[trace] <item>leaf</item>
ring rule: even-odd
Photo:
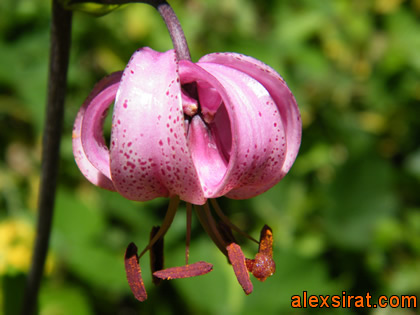
[[[105,288],[112,292],[120,291],[124,292],[129,290],[124,273],[124,266],[123,257],[120,251],[115,251],[102,240],[107,236],[106,233],[104,215],[98,208],[91,204],[87,205],[64,190],[59,190],[57,197],[56,210],[54,217],[53,242],[52,244],[54,249],[70,268],[75,273],[81,278],[88,282],[93,286]]]
[[[0,292],[0,298],[3,310],[3,315],[8,315],[19,314],[21,310],[22,305],[24,288],[25,288],[26,279],[25,275],[21,274],[10,276],[12,275],[5,275],[0,278],[2,286]]]
[[[389,216],[397,210],[397,200],[392,189],[392,171],[387,162],[373,157],[367,157],[348,163],[337,175],[336,179],[331,184],[327,192],[329,197],[328,205],[323,210],[325,217],[326,228],[332,242],[346,247],[359,248],[363,248],[371,243],[374,230],[381,218],[385,218]]]
[[[59,286],[48,283],[42,287],[40,294],[40,314],[51,314],[70,315],[74,314],[83,315],[92,315],[95,314],[88,298],[88,293],[84,289],[67,284],[66,286]]]
[[[78,11],[90,14],[99,17],[107,14],[113,11],[122,5],[109,5],[90,2],[75,3],[75,1],[69,0],[60,0],[60,2],[63,6],[65,8],[68,10]]]
[[[103,214],[98,208],[91,204],[84,203],[69,192],[64,190],[59,190],[57,195],[56,210],[54,217],[54,225],[57,239],[63,239],[66,241],[70,241],[74,244],[85,243],[100,235],[105,228],[105,222]]]

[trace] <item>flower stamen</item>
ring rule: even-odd
[[[269,277],[274,274],[276,268],[275,263],[273,259],[273,252],[272,248],[273,244],[273,239],[272,232],[271,228],[265,225],[261,231],[260,238],[260,243],[258,252],[255,257],[255,259],[246,259],[246,264],[248,271],[252,273],[259,281],[263,282]]]
[[[136,299],[143,303],[147,298],[147,294],[141,274],[141,271],[139,263],[139,257],[137,254],[137,248],[134,243],[130,243],[126,249],[125,258],[125,267],[127,279],[131,290]]]
[[[176,213],[179,203],[180,200],[178,196],[175,196],[170,198],[168,209],[163,220],[162,225],[157,232],[150,241],[149,243],[141,253],[140,252],[139,258],[141,258],[157,241],[165,235],[172,223]]]
[[[192,204],[190,203],[186,203],[186,246],[185,255],[186,265],[188,265],[189,255],[189,250],[191,235],[191,228],[192,208]]]
[[[150,257],[150,265],[152,274],[152,276],[155,271],[162,270],[164,267],[164,238],[162,237],[155,242],[151,248],[149,253]],[[160,228],[159,226],[154,226],[150,234],[150,239],[151,241],[158,232],[159,232]],[[153,276],[152,279],[153,283],[156,285],[160,284],[161,280],[160,278]]]
[[[248,296],[253,291],[253,287],[248,271],[245,261],[245,257],[239,245],[235,243],[230,243],[227,247],[228,258],[232,265],[236,276],[239,283],[243,289]]]
[[[188,265],[173,267],[162,270],[157,271],[153,273],[153,276],[165,280],[177,279],[193,277],[203,275],[208,273],[213,270],[213,265],[204,261],[200,261],[195,263]]]
[[[203,206],[194,205],[194,209],[196,213],[200,223],[203,227],[206,232],[222,253],[226,256],[227,256],[226,246],[225,242],[222,237],[217,228],[213,218],[212,218],[210,214],[211,219],[213,219],[213,223],[212,225],[209,221],[209,212],[208,210],[206,215],[205,207]],[[208,209],[208,205],[206,201],[206,204]]]
[[[194,209],[200,222],[204,229],[219,249],[229,260],[239,283],[247,295],[251,293],[253,288],[249,273],[253,274],[259,281],[264,281],[275,272],[275,264],[273,258],[273,238],[271,228],[265,225],[261,231],[259,242],[241,230],[228,219],[215,200],[209,200],[221,220],[216,221],[212,214],[212,210],[208,201],[203,205],[194,205]],[[186,236],[185,265],[163,269],[164,265],[163,244],[163,237],[173,221],[179,202],[179,197],[173,197],[170,201],[162,226],[154,226],[151,232],[149,244],[138,257],[137,248],[132,242],[128,246],[125,257],[125,265],[127,277],[130,287],[136,299],[143,301],[148,297],[142,280],[139,259],[146,251],[150,249],[150,259],[153,282],[158,285],[161,279],[166,280],[194,277],[209,273],[213,268],[212,264],[200,261],[189,265],[189,249],[191,238],[191,229],[192,203],[186,203]],[[254,259],[245,258],[243,251],[234,238],[232,229],[259,244],[258,252]]]
[[[216,213],[221,220],[228,226],[233,230],[234,230],[243,236],[258,244],[260,243],[254,238],[242,230],[230,221],[230,220],[222,211],[216,200],[217,199],[210,199],[210,201]]]

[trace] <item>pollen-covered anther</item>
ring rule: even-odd
[[[248,273],[245,257],[239,245],[235,243],[231,243],[226,247],[228,255],[229,261],[231,262],[234,272],[239,283],[243,289],[246,295],[249,295],[253,290],[253,286]]]
[[[262,282],[264,281],[269,277],[274,274],[276,266],[274,261],[272,257],[265,255],[261,253],[257,253],[255,257],[255,259],[246,259],[247,270],[253,274],[255,278]]]
[[[147,294],[141,274],[141,271],[139,263],[139,258],[137,254],[137,248],[134,243],[130,243],[126,249],[125,258],[125,269],[128,282],[132,292],[136,299],[142,302],[147,299]]]
[[[273,243],[273,236],[271,228],[266,225],[261,229],[260,239],[259,250],[254,259],[246,259],[246,264],[248,271],[252,273],[258,280],[263,282],[269,277],[274,274],[276,268],[275,263],[273,259],[273,249],[272,251]]]
[[[204,261],[200,261],[195,263],[187,265],[168,268],[163,270],[160,270],[153,273],[153,277],[154,276],[161,279],[167,280],[194,277],[206,274],[213,270],[213,265]]]
[[[214,114],[208,113],[204,113],[203,116],[203,120],[208,124],[212,123],[214,119]]]
[[[193,98],[189,96],[185,93],[182,91],[181,90],[182,100],[182,105],[183,113],[186,115],[191,117],[195,115],[198,111],[198,101]]]

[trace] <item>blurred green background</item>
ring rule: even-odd
[[[274,230],[277,273],[262,284],[253,279],[254,292],[246,297],[238,284],[231,267],[194,218],[190,260],[205,260],[214,264],[214,272],[198,278],[168,281],[156,287],[152,284],[147,253],[141,261],[144,280],[150,298],[142,304],[133,298],[125,278],[123,263],[124,250],[131,240],[142,249],[147,243],[151,226],[161,223],[168,200],[162,199],[147,203],[136,203],[125,200],[117,194],[99,189],[85,180],[74,163],[71,147],[71,129],[77,110],[96,82],[110,72],[123,69],[134,50],[145,45],[164,52],[172,46],[163,22],[153,8],[143,4],[129,5],[100,18],[81,13],[75,13],[64,130],[62,139],[60,176],[51,246],[40,297],[39,314],[220,314],[305,314],[322,312],[326,309],[291,309],[291,296],[303,293],[322,295],[347,294],[395,295],[420,294],[420,0],[414,0],[231,0],[170,0],[181,21],[195,62],[204,54],[220,51],[233,51],[253,56],[272,66],[286,79],[300,106],[303,124],[303,137],[300,153],[289,175],[270,191],[254,199],[241,201],[221,199],[220,203],[233,222],[258,239],[260,227],[267,222]],[[1,0],[0,8],[0,313],[15,314],[18,309],[33,243],[40,164],[40,146],[44,119],[49,43],[50,0]],[[166,267],[183,264],[185,237],[185,209],[181,207],[165,240]],[[416,314],[416,309],[380,309],[328,309],[329,314]],[[244,239],[239,240],[248,257],[253,256],[257,249],[254,244]]]

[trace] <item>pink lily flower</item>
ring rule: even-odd
[[[142,48],[135,52],[124,71],[114,73],[100,81],[95,87],[79,111],[73,128],[73,150],[77,165],[89,182],[106,189],[116,191],[126,198],[139,201],[145,201],[160,197],[171,197],[169,207],[161,227],[152,230],[150,242],[141,254],[137,256],[137,247],[132,243],[128,246],[125,256],[125,265],[128,282],[137,300],[144,301],[147,297],[138,260],[149,249],[151,253],[152,269],[154,280],[183,278],[207,274],[214,266],[204,261],[188,264],[192,204],[203,227],[219,248],[228,258],[245,293],[250,294],[253,289],[249,272],[262,282],[275,272],[272,231],[267,225],[262,228],[259,242],[247,235],[234,225],[222,212],[214,198],[225,196],[236,199],[245,199],[261,194],[279,182],[291,168],[299,149],[301,136],[301,120],[295,99],[283,79],[273,69],[253,58],[233,53],[215,53],[204,56],[196,63],[186,60],[178,60],[173,49],[161,54],[149,48]],[[163,245],[158,245],[172,222],[180,199],[186,201],[187,227],[186,265],[163,270]],[[255,259],[247,259],[233,237],[232,229],[260,244]],[[108,109],[115,100],[109,149],[103,137],[103,125]],[[207,198],[210,202],[220,221],[214,220]]]
[[[114,73],[100,81],[91,93],[78,113],[73,129],[73,150],[78,167],[86,178],[95,185],[118,192],[127,199],[145,201],[160,197],[177,197],[189,203],[203,206],[207,199],[223,196],[235,199],[251,198],[268,190],[282,179],[292,166],[299,149],[301,137],[301,123],[299,111],[294,97],[283,79],[272,68],[253,58],[233,53],[215,53],[204,56],[196,64],[186,60],[177,61],[174,50],[161,53],[148,48],[142,48],[135,52],[124,71]],[[110,147],[105,144],[102,129],[107,110],[114,101]]]

